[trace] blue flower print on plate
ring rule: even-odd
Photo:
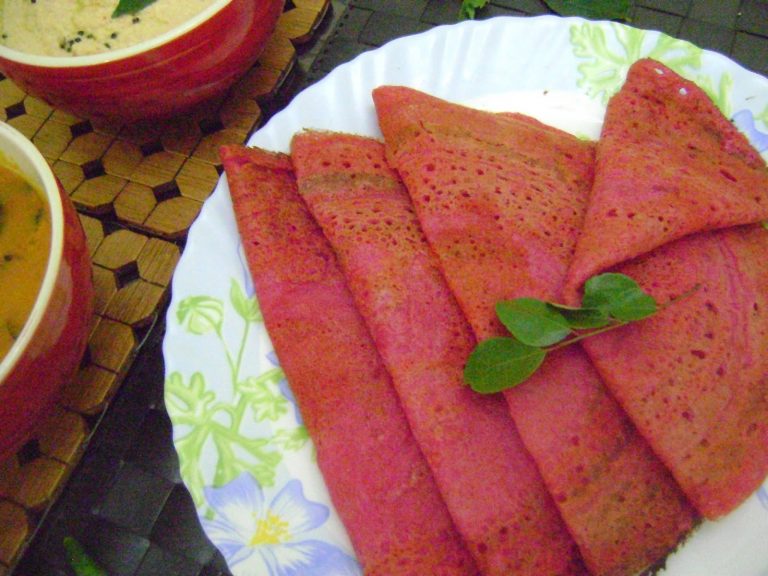
[[[311,532],[325,523],[330,515],[328,507],[305,498],[300,480],[289,480],[268,503],[261,487],[250,474],[244,473],[221,488],[205,488],[205,499],[216,514],[212,520],[202,519],[206,532],[225,557],[235,575],[297,576],[309,574],[316,576],[359,576],[361,572],[356,560],[337,547],[311,537]]]
[[[733,115],[733,122],[747,137],[752,145],[761,153],[768,150],[768,133],[762,132],[756,127],[754,115],[750,110],[745,109],[739,111]]]

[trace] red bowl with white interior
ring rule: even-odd
[[[74,378],[84,352],[91,325],[94,298],[91,264],[82,227],[71,201],[58,182],[45,159],[29,140],[9,125],[0,122],[0,161],[5,169],[12,169],[34,188],[48,210],[50,234],[47,259],[42,259],[40,284],[28,289],[34,302],[11,346],[0,359],[0,462],[11,455],[27,440],[36,426],[52,409],[64,384]],[[20,273],[15,272],[9,283],[13,291],[23,289],[15,283]],[[13,216],[6,205],[6,226]]]
[[[28,93],[41,99],[55,107],[81,117],[126,122],[149,118],[171,117],[188,111],[200,103],[221,95],[257,61],[274,29],[283,8],[284,0],[212,0],[211,5],[190,19],[165,32],[131,46],[101,53],[77,56],[48,56],[26,53],[0,45],[0,70]]]

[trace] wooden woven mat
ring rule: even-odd
[[[0,79],[0,118],[24,133],[43,153],[78,209],[93,261],[96,307],[88,348],[77,378],[67,386],[54,412],[39,427],[31,440],[14,456],[0,463],[0,576],[7,574],[20,556],[83,453],[92,427],[104,412],[136,357],[143,335],[147,333],[168,299],[170,280],[181,251],[174,240],[183,239],[204,202],[214,188],[221,170],[216,148],[223,143],[243,143],[262,120],[261,106],[276,96],[297,61],[295,45],[311,40],[330,4],[330,0],[292,0],[281,17],[276,30],[257,64],[225,96],[175,120],[119,126],[94,123],[62,112],[23,92],[8,79]]]

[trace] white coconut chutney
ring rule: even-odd
[[[113,18],[113,13],[118,4],[118,0],[0,0],[0,42],[12,49],[27,53],[52,56],[73,56],[100,53],[130,46],[163,33],[185,22],[212,4],[215,0],[158,0],[132,15],[128,14]]]

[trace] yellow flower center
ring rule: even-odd
[[[256,523],[256,530],[250,542],[250,546],[257,546],[271,544],[278,544],[287,541],[290,537],[288,522],[281,519],[278,515],[268,512],[266,518],[258,519]]]

